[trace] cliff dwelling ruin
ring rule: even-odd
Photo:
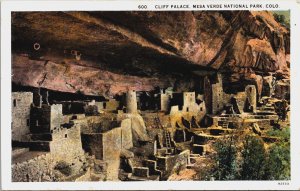
[[[241,141],[248,135],[259,138],[267,150],[279,141],[280,137],[267,133],[271,131],[282,131],[289,126],[290,114],[289,110],[290,98],[290,35],[289,28],[276,20],[273,13],[264,11],[256,12],[244,11],[156,12],[12,12],[12,95],[11,99],[12,115],[12,181],[17,182],[58,181],[151,181],[178,180],[214,180],[219,178],[214,174],[202,175],[204,171],[209,173],[211,159],[217,154],[215,143],[230,137]]]

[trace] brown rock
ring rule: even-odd
[[[289,30],[277,23],[271,13],[266,11],[225,11],[193,12],[184,11],[184,12],[33,12],[16,12],[12,14],[12,24],[13,80],[17,84],[51,89],[66,92],[81,92],[88,95],[99,95],[110,96],[125,92],[130,88],[137,90],[151,90],[156,86],[165,87],[172,86],[177,79],[193,79],[206,71],[222,70],[231,73],[230,83],[243,79],[256,81],[259,93],[261,89],[261,73],[276,72],[284,78],[289,78],[289,65],[290,43]],[[37,42],[42,47],[38,50],[34,50],[32,45]]]

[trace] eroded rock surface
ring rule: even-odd
[[[277,23],[271,12],[229,11],[218,12],[213,11],[201,12],[29,12],[12,13],[12,49],[14,54],[12,58],[13,76],[13,82],[22,85],[45,88],[65,92],[81,92],[87,95],[98,95],[111,96],[125,92],[129,89],[148,91],[157,86],[162,87],[172,86],[177,83],[179,88],[188,87],[200,77],[208,73],[218,70],[225,72],[228,76],[228,82],[237,82],[241,80],[249,80],[256,84],[259,94],[262,90],[263,82],[262,77],[274,73],[285,78],[289,78],[289,65],[290,43],[289,30]],[[38,50],[34,49],[33,44],[37,42],[40,46]],[[183,78],[186,84],[180,84]]]

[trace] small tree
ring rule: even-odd
[[[221,180],[234,180],[237,176],[237,152],[236,143],[233,136],[224,139],[220,139],[214,144],[214,148],[216,152],[215,156],[213,157],[216,164],[215,165],[215,172],[214,172],[216,179]]]
[[[289,28],[290,27],[290,23],[288,22],[285,16],[285,15],[274,13],[273,15],[275,20],[284,26],[288,27]]]
[[[287,127],[281,130],[269,131],[268,134],[271,135],[279,137],[280,141],[275,143],[269,147],[269,155],[266,172],[267,172],[266,177],[266,179],[275,180],[289,180],[290,178],[290,129],[291,128]]]
[[[280,143],[276,143],[270,147],[268,163],[267,162],[268,176],[267,178],[273,180],[289,180],[290,178],[290,151],[289,144]]]
[[[264,173],[267,155],[266,150],[265,151],[263,140],[259,137],[255,136],[247,135],[243,143],[243,149],[241,153],[242,157],[242,162],[240,175],[240,179],[245,180],[259,180],[264,179]]]
[[[284,15],[274,13],[274,17],[277,22],[284,23],[286,19]]]

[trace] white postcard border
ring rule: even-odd
[[[300,19],[300,4],[296,0],[274,1],[267,0],[263,1],[247,1],[243,0],[235,1],[231,0],[191,1],[126,1],[117,0],[115,1],[3,1],[1,4],[1,183],[2,189],[25,190],[39,190],[43,189],[68,190],[91,190],[110,190],[114,189],[121,190],[127,189],[144,190],[153,190],[172,189],[177,190],[198,189],[213,190],[217,189],[240,190],[247,190],[251,189],[262,190],[278,190],[300,189],[300,115],[300,91],[299,87],[300,81],[300,62],[300,48],[300,22],[296,19]],[[158,11],[179,11],[196,10],[194,9],[156,9],[154,5],[175,4],[226,4],[224,3],[245,4],[261,3],[266,4],[278,4],[280,8],[267,9],[270,10],[291,10],[291,168],[291,181],[173,181],[169,182],[165,181],[159,182],[39,182],[31,183],[33,182],[11,183],[11,99],[11,11],[81,11],[85,10],[94,11],[108,10],[113,11],[123,10]],[[137,5],[147,5],[147,9],[139,9]],[[242,10],[240,9],[215,9],[208,10]],[[261,9],[250,9],[252,10],[266,10],[266,8]],[[204,9],[195,9],[200,11]]]

